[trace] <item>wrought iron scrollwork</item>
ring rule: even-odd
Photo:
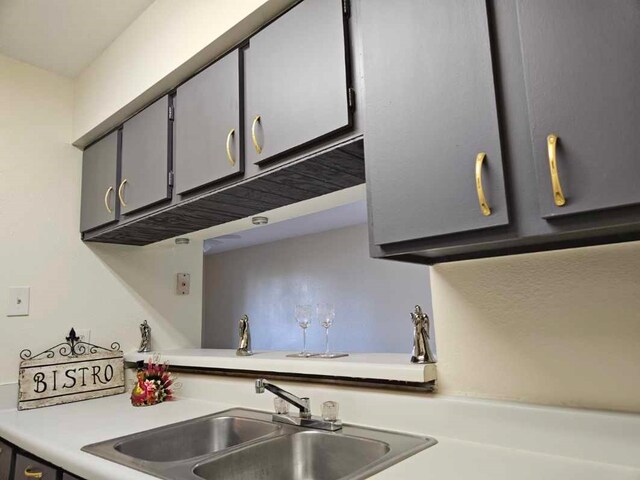
[[[47,349],[37,355],[33,355],[30,349],[25,349],[20,352],[20,358],[23,360],[34,360],[42,358],[53,359],[56,355],[64,357],[74,357],[84,355],[88,353],[93,354],[101,352],[116,352],[121,350],[119,342],[113,342],[109,348],[103,347],[82,341],[80,339],[73,328],[65,338],[66,342],[61,343]]]

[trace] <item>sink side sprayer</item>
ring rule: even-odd
[[[323,415],[323,417],[318,417],[312,416],[311,412],[310,399],[306,397],[298,397],[287,391],[271,383],[264,379],[257,379],[255,382],[255,389],[256,393],[261,394],[267,390],[299,409],[299,415],[295,416],[281,413],[274,413],[272,417],[272,421],[303,427],[331,431],[337,431],[342,429],[342,424],[341,420],[330,415]],[[336,406],[335,402],[329,402]]]

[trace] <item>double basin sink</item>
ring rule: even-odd
[[[128,436],[86,446],[83,451],[167,480],[348,480],[364,479],[436,443],[434,439],[347,425],[337,432],[328,432],[274,422],[268,413],[238,408]]]

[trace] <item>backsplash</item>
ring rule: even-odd
[[[445,394],[513,400],[534,403],[612,410],[640,412],[640,242],[469,261],[438,265],[431,269],[434,310],[438,321],[438,390]]]
[[[412,327],[410,315],[415,304],[420,304],[431,315],[431,300],[428,267],[369,258],[366,224],[338,229],[207,256],[204,263],[204,311],[202,345],[206,348],[235,348],[237,344],[237,322],[245,312],[250,318],[254,350],[300,350],[302,334],[295,321],[294,310],[296,304],[334,303],[336,311],[335,322],[330,331],[331,349],[335,351],[360,352],[393,352],[410,354],[412,343]],[[324,346],[324,330],[315,320],[308,331],[308,348],[319,352]]]

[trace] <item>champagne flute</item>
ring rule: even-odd
[[[313,309],[311,305],[296,305],[295,312],[295,316],[297,324],[302,328],[303,334],[303,348],[298,356],[305,357],[309,356],[306,347],[306,331],[311,324],[313,313]]]
[[[317,313],[318,319],[320,323],[325,329],[325,352],[320,356],[327,358],[332,358],[332,354],[330,354],[329,345],[329,329],[333,324],[335,317],[335,309],[333,304],[327,303],[319,303],[317,306]]]

